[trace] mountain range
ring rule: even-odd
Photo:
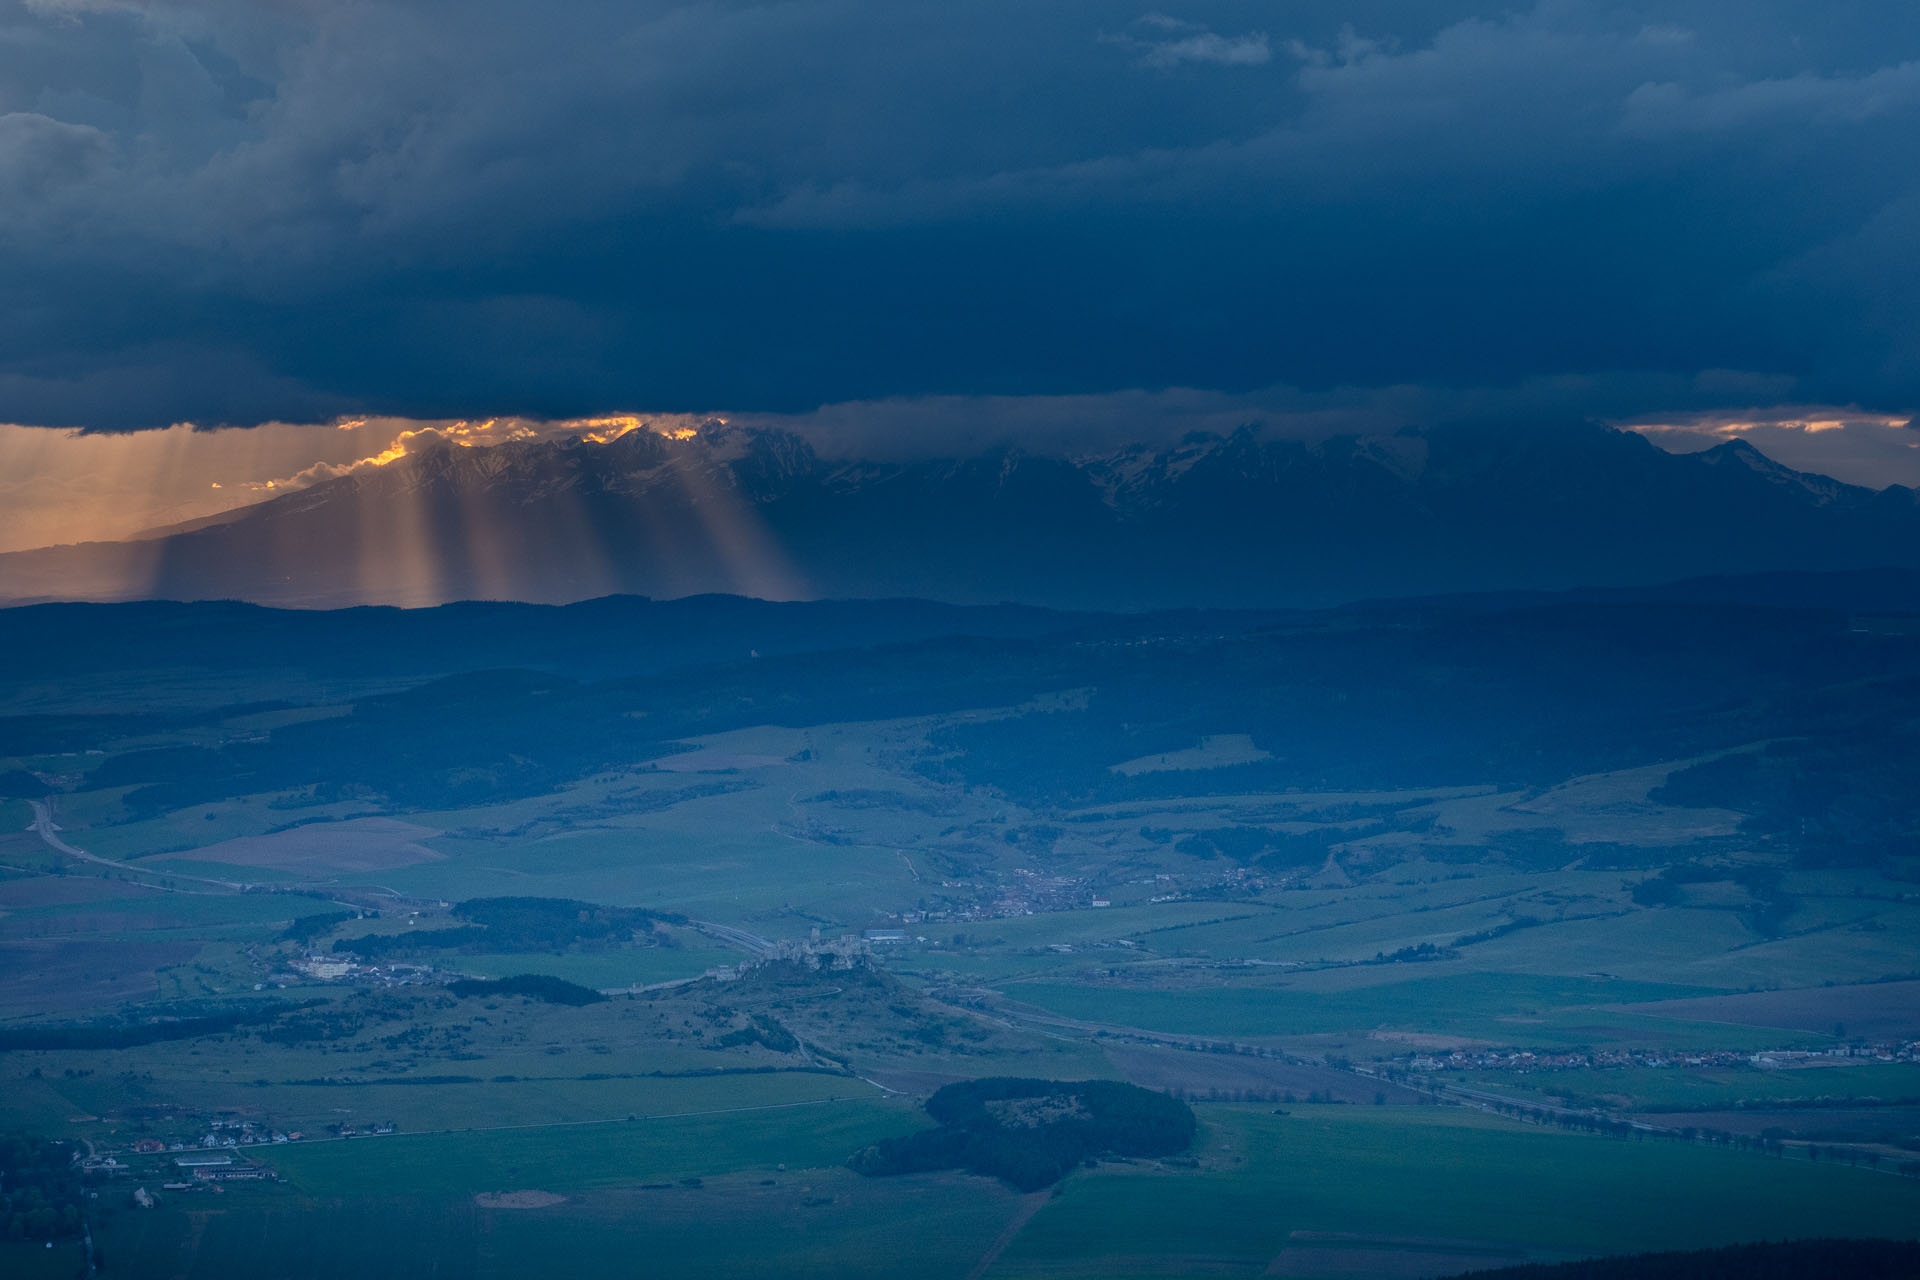
[[[637,429],[603,444],[570,438],[474,447],[439,444],[253,505],[123,542],[70,545],[0,555],[0,600],[231,599],[308,608],[375,603],[417,606],[471,598],[559,603],[619,593],[668,598],[719,591],[773,599],[911,597],[959,603],[1016,602],[1060,608],[1315,607],[1372,597],[1642,585],[1704,575],[1920,566],[1920,495],[1900,485],[1876,491],[1785,468],[1739,439],[1692,455],[1668,454],[1638,435],[1588,423],[1523,431],[1458,426],[1311,442],[1265,438],[1251,428],[1071,457],[1004,447],[965,457],[880,461],[822,456],[799,434],[718,423],[672,435]]]

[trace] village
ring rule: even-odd
[[[1920,1062],[1920,1039],[1873,1044],[1863,1043],[1820,1049],[1717,1050],[1680,1052],[1631,1049],[1543,1052],[1514,1049],[1458,1050],[1445,1054],[1413,1053],[1407,1058],[1407,1069],[1415,1072],[1484,1071],[1524,1073],[1610,1068],[1678,1069],[1693,1068],[1750,1068],[1763,1070],[1873,1063]]]
[[[310,1135],[300,1130],[285,1130],[229,1113],[180,1118],[177,1131],[198,1136],[163,1138],[146,1135],[117,1150],[95,1140],[76,1145],[72,1160],[81,1173],[119,1185],[134,1184],[127,1197],[134,1208],[156,1209],[164,1195],[224,1194],[232,1185],[279,1183],[276,1171],[249,1155],[251,1150],[317,1140],[336,1140],[393,1135],[399,1128],[392,1120],[362,1124],[340,1123],[329,1125],[322,1134]]]

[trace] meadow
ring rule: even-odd
[[[1772,1071],[1749,1067],[1688,1069],[1616,1068],[1555,1071],[1520,1077],[1504,1072],[1467,1072],[1463,1076],[1471,1084],[1531,1095],[1600,1100],[1623,1111],[1675,1110],[1708,1111],[1731,1109],[1741,1105],[1828,1100],[1834,1105],[1857,1099],[1886,1101],[1920,1099],[1920,1064],[1910,1063],[1849,1063]]]
[[[556,1247],[581,1268],[723,1277],[747,1269],[797,1275],[881,1275],[910,1263],[926,1275],[1002,1277],[1223,1274],[1316,1276],[1437,1274],[1474,1265],[1632,1249],[1692,1247],[1779,1234],[1906,1234],[1920,1209],[1920,1184],[1879,1173],[1660,1141],[1636,1142],[1540,1130],[1457,1108],[1296,1105],[1285,1110],[1200,1104],[1204,1133],[1190,1158],[1170,1162],[1112,1161],[1070,1175],[1056,1192],[1020,1198],[991,1180],[948,1174],[862,1180],[841,1165],[860,1144],[925,1122],[904,1102],[843,1099],[834,1103],[575,1127],[385,1137],[275,1149],[265,1155],[284,1182],[234,1188],[213,1204],[205,1193],[172,1196],[155,1212],[115,1211],[101,1237],[110,1256],[189,1277],[227,1273],[510,1276]],[[484,1208],[475,1195],[535,1189],[565,1200],[534,1209]]]
[[[1177,990],[1121,985],[1066,985],[1042,982],[1007,983],[1001,988],[1009,997],[1073,1018],[1176,1034],[1268,1040],[1356,1031],[1398,1030],[1500,1043],[1558,1044],[1633,1041],[1637,1036],[1630,1019],[1607,1014],[1601,1007],[1613,1003],[1694,994],[1686,988],[1632,982],[1472,971],[1442,976],[1400,976],[1403,980],[1327,991],[1306,989],[1285,979],[1197,984]],[[1687,1024],[1673,1022],[1646,1036],[1669,1042],[1681,1036]]]
[[[1920,1183],[1878,1174],[1659,1141],[1637,1142],[1543,1131],[1453,1108],[1298,1106],[1282,1117],[1265,1108],[1201,1106],[1208,1127],[1198,1170],[1169,1172],[1141,1166],[1107,1165],[1076,1177],[1021,1230],[992,1274],[1007,1277],[1195,1274],[1392,1275],[1599,1252],[1704,1246],[1738,1240],[1810,1234],[1908,1235],[1920,1209]]]

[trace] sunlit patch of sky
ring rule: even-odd
[[[1845,482],[1878,489],[1897,484],[1920,488],[1920,428],[1910,416],[1863,412],[1855,408],[1805,405],[1758,410],[1721,410],[1621,423],[1671,452],[1695,453],[1739,438],[1772,459],[1794,469],[1827,475]]]
[[[550,422],[513,417],[424,421],[388,416],[358,416],[317,424],[272,423],[248,429],[200,430],[186,424],[139,433],[91,434],[0,423],[0,552],[79,541],[125,539],[158,528],[205,517],[367,468],[384,466],[434,443],[478,447],[528,439],[581,437],[603,442],[644,426],[667,433],[687,430],[699,419],[686,415],[614,415]]]

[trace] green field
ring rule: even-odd
[[[73,1280],[85,1270],[83,1248],[78,1242],[60,1241],[50,1249],[43,1244],[20,1241],[0,1241],[0,1274],[11,1280]]]
[[[1466,1073],[1467,1082],[1499,1091],[1590,1099],[1607,1099],[1624,1110],[1651,1108],[1709,1110],[1730,1107],[1742,1102],[1776,1102],[1784,1100],[1920,1099],[1920,1064],[1865,1064],[1783,1070],[1744,1068],[1698,1068],[1678,1069],[1618,1068],[1559,1071],[1525,1075],[1501,1072]]]
[[[588,1191],[548,1209],[483,1209],[471,1199],[452,1200],[380,1191],[381,1171],[371,1163],[356,1195],[321,1201],[273,1191],[230,1193],[218,1209],[163,1207],[149,1214],[122,1210],[102,1234],[102,1244],[121,1265],[192,1278],[255,1275],[317,1280],[339,1277],[496,1277],[507,1280],[564,1269],[568,1274],[715,1278],[761,1275],[831,1278],[897,1276],[909,1259],[916,1274],[960,1280],[1002,1230],[1018,1204],[1012,1195],[992,1188],[956,1189],[952,1178],[925,1177],[879,1188],[842,1169],[766,1173],[765,1178],[709,1180],[702,1186]],[[242,1208],[240,1195],[258,1197]]]
[[[1000,987],[1009,997],[1078,1019],[1177,1034],[1273,1038],[1384,1028],[1475,1037],[1501,1043],[1575,1043],[1630,1037],[1634,1018],[1597,1011],[1596,1006],[1636,1000],[1674,998],[1694,993],[1686,988],[1662,984],[1467,971],[1333,991],[1303,989],[1300,983],[1241,983],[1166,989],[1114,985],[1074,986],[1036,982],[1009,983]],[[1401,966],[1403,972],[1439,966]]]
[[[394,1120],[408,1133],[478,1127],[590,1123],[623,1119],[627,1115],[664,1115],[719,1108],[771,1106],[877,1094],[872,1087],[840,1077],[804,1072],[719,1076],[661,1077],[643,1075],[596,1078],[560,1074],[550,1067],[542,1074],[524,1074],[510,1081],[479,1078],[470,1083],[440,1084],[379,1083],[335,1086],[274,1083],[265,1086],[203,1080],[166,1080],[165,1096],[207,1113],[230,1111],[317,1135],[324,1124],[343,1121],[362,1125]],[[40,1104],[40,1115],[65,1117],[88,1106],[95,1115],[124,1109],[155,1091],[131,1088],[125,1081],[95,1076],[81,1081],[59,1081],[55,1090],[66,1106]]]
[[[962,1276],[1008,1221],[1014,1196],[980,1179],[928,1177],[872,1183],[840,1167],[853,1149],[924,1122],[902,1104],[843,1098],[837,1102],[582,1126],[390,1137],[276,1148],[267,1157],[286,1180],[280,1187],[243,1186],[220,1198],[215,1212],[207,1196],[172,1196],[155,1212],[118,1211],[103,1234],[103,1244],[137,1274],[163,1270],[190,1276],[233,1274],[397,1276],[423,1274],[514,1277],[540,1271],[560,1256],[584,1272],[729,1276],[763,1271],[785,1275],[885,1275],[910,1254],[928,1275]],[[476,1194],[536,1189],[567,1198],[565,1203],[532,1210],[484,1208]]]
[[[1440,1252],[1544,1256],[1693,1247],[1750,1239],[1818,1235],[1910,1235],[1920,1216],[1920,1183],[1890,1176],[1678,1144],[1583,1137],[1530,1129],[1453,1108],[1298,1107],[1285,1117],[1254,1109],[1202,1108],[1208,1127],[1200,1171],[1171,1173],[1143,1166],[1111,1166],[1078,1175],[1016,1237],[994,1276],[1186,1275],[1214,1269],[1255,1275],[1287,1251],[1329,1236],[1352,1270],[1330,1274],[1396,1274],[1393,1255],[1433,1250],[1409,1241],[1445,1242]]]
[[[1449,1107],[1298,1106],[1282,1117],[1269,1109],[1208,1105],[1191,1167],[1108,1161],[1024,1202],[993,1181],[953,1174],[862,1180],[840,1165],[857,1146],[923,1122],[903,1103],[848,1099],[793,1107],[570,1127],[410,1135],[275,1148],[264,1154],[284,1183],[171,1196],[153,1213],[116,1209],[102,1231],[103,1248],[136,1274],[437,1275],[516,1276],[558,1249],[580,1270],[687,1274],[878,1275],[895,1273],[907,1257],[919,1274],[962,1277],[1000,1248],[989,1277],[1258,1274],[1280,1259],[1297,1275],[1406,1274],[1407,1263],[1562,1257],[1808,1234],[1909,1234],[1920,1212],[1920,1183],[1883,1174],[1667,1142],[1633,1142],[1540,1130]],[[486,1208],[474,1196],[537,1189],[566,1200],[538,1209]]]
[[[756,1093],[733,1087],[693,1108],[686,1097],[657,1103],[673,1109],[667,1114],[570,1125],[543,1125],[294,1144],[263,1153],[263,1158],[305,1194],[326,1199],[354,1194],[370,1166],[419,1195],[466,1194],[520,1187],[569,1192],[686,1178],[769,1172],[782,1164],[795,1169],[835,1167],[861,1146],[922,1123],[910,1107],[883,1102],[871,1087],[840,1080],[838,1098],[825,1094],[801,1102],[756,1102]]]

